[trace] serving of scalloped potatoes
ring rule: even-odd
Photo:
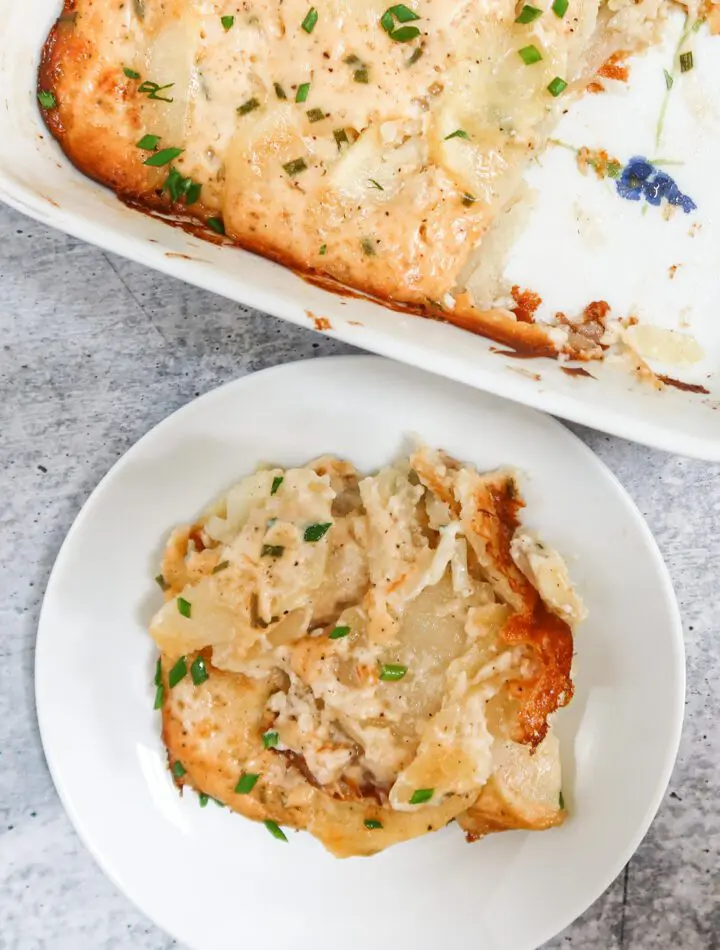
[[[423,446],[410,456],[363,478],[349,462],[326,456],[300,468],[258,470],[233,487],[193,524],[174,531],[166,545],[160,578],[166,601],[151,620],[150,633],[160,651],[156,706],[162,709],[163,736],[175,781],[265,824],[275,837],[286,838],[281,826],[310,831],[336,856],[368,855],[457,821],[470,840],[490,832],[516,828],[542,830],[564,821],[559,746],[548,719],[572,698],[573,630],[586,613],[560,556],[519,523],[523,502],[515,473],[506,469],[485,473]]]

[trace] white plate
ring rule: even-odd
[[[300,950],[435,949],[450,939],[455,949],[531,950],[568,924],[607,888],[639,843],[661,801],[677,751],[684,701],[684,661],[680,622],[669,578],[647,526],[617,481],[583,444],[558,423],[538,413],[398,364],[371,357],[346,357],[280,366],[233,382],[191,403],[152,430],[113,468],[86,503],[58,556],[43,605],[37,647],[36,686],[40,727],[48,762],[63,803],[82,838],[109,876],[147,915],[193,950],[235,950],[242,945]],[[161,600],[153,582],[163,541],[172,526],[193,517],[210,499],[264,460],[296,465],[324,452],[338,453],[368,471],[394,458],[412,432],[485,469],[507,463],[521,468],[528,505],[525,520],[565,554],[591,614],[576,636],[576,698],[557,719],[564,760],[564,792],[572,817],[562,828],[541,833],[511,832],[468,846],[456,827],[391,849],[371,859],[335,860],[307,834],[290,834],[289,845],[271,839],[264,827],[212,805],[201,811],[194,793],[179,799],[166,768],[152,686],[155,651],[144,626]]]
[[[672,69],[673,49],[683,22],[680,13],[671,20],[665,45],[633,61],[630,87],[618,82],[603,95],[589,95],[573,105],[556,131],[557,137],[573,145],[605,150],[624,163],[637,154],[676,162],[666,167],[699,208],[690,215],[679,212],[666,222],[660,209],[618,198],[613,182],[579,174],[573,154],[560,146],[547,151],[527,175],[538,202],[506,268],[507,279],[540,292],[548,312],[574,313],[592,300],[605,299],[619,315],[635,314],[645,322],[694,334],[704,349],[705,359],[692,366],[655,365],[660,372],[707,387],[710,396],[672,390],[658,392],[620,365],[592,365],[593,379],[566,376],[553,360],[518,361],[494,352],[490,341],[440,323],[392,312],[367,300],[342,298],[312,286],[281,266],[229,246],[215,246],[130,209],[70,165],[43,126],[35,98],[37,62],[45,37],[60,8],[60,0],[0,0],[0,20],[11,43],[0,43],[0,142],[12,144],[0,150],[0,198],[28,215],[106,249],[301,326],[313,327],[313,312],[330,320],[329,336],[567,418],[676,452],[720,461],[720,373],[720,341],[718,260],[720,256],[720,188],[716,187],[720,113],[716,91],[720,86],[720,40],[701,32],[695,38],[695,69],[677,79],[672,89],[662,142],[656,145],[656,127],[666,89],[663,68]],[[201,312],[195,319],[212,323],[212,313]]]

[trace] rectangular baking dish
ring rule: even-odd
[[[685,185],[698,205],[698,228],[679,211],[668,223],[651,207],[648,214],[612,193],[612,183],[579,174],[570,150],[553,147],[529,176],[539,195],[527,230],[511,255],[508,272],[560,310],[604,298],[613,303],[614,287],[624,308],[646,289],[649,297],[637,303],[640,318],[677,328],[676,284],[655,286],[673,253],[679,254],[676,271],[690,270],[686,292],[692,296],[690,321],[685,310],[680,326],[690,327],[705,356],[693,366],[663,368],[659,371],[705,387],[708,393],[687,392],[671,387],[657,390],[621,361],[586,364],[591,377],[567,373],[552,359],[515,359],[490,341],[446,324],[396,312],[368,300],[336,295],[312,285],[287,269],[235,247],[214,245],[124,206],[113,194],[76,172],[46,131],[36,105],[36,72],[40,49],[60,5],[46,0],[0,1],[5,38],[0,55],[0,199],[25,214],[100,247],[298,325],[318,329],[354,345],[601,430],[681,454],[720,460],[720,389],[714,369],[720,356],[720,322],[717,318],[720,242],[714,223],[720,218],[720,189],[712,188],[712,153],[720,142],[720,109],[704,113],[701,123],[679,92],[666,118],[665,148],[686,165]],[[661,106],[663,91],[655,80],[671,56],[673,38],[638,61],[630,91],[585,97],[562,122],[557,138],[593,147],[611,148],[625,160],[654,133],[646,116]],[[698,35],[697,67],[690,81],[696,96],[720,85],[720,40]],[[693,123],[703,125],[700,140]]]

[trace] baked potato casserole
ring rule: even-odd
[[[162,732],[175,782],[264,823],[275,836],[284,838],[283,826],[310,831],[336,856],[371,855],[391,845],[442,828],[454,819],[471,840],[494,831],[516,828],[543,830],[564,821],[559,745],[549,726],[552,714],[572,698],[573,629],[585,614],[561,557],[519,522],[523,502],[515,472],[502,470],[484,473],[424,445],[408,457],[363,478],[349,462],[326,456],[300,468],[265,468],[242,480],[192,524],[175,530],[166,544],[159,581],[166,599],[151,621],[150,633],[159,650],[156,706],[162,712]]]

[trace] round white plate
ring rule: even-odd
[[[455,950],[532,950],[571,922],[613,881],[644,835],[663,795],[677,750],[684,700],[684,656],[678,612],[668,575],[649,530],[619,483],[580,441],[551,418],[420,371],[374,357],[345,357],[284,365],[243,378],[200,398],[154,428],[113,468],[89,499],[66,539],[48,586],[38,632],[36,678],[38,714],[45,751],[58,792],[81,837],[108,875],[147,915],[192,950],[237,950],[242,946],[295,950],[434,949],[449,941]],[[153,580],[164,540],[173,524],[190,520],[210,499],[265,460],[292,466],[327,451],[349,458],[363,471],[380,467],[406,448],[410,432],[486,469],[507,463],[523,470],[527,521],[566,556],[591,614],[576,638],[575,699],[557,718],[565,765],[564,795],[572,817],[563,827],[542,833],[510,832],[468,846],[456,826],[397,847],[371,859],[335,860],[308,834],[289,834],[288,845],[273,839],[264,828],[211,803],[202,810],[194,793],[179,797],[167,772],[153,700],[154,647],[144,630],[161,599]]]

